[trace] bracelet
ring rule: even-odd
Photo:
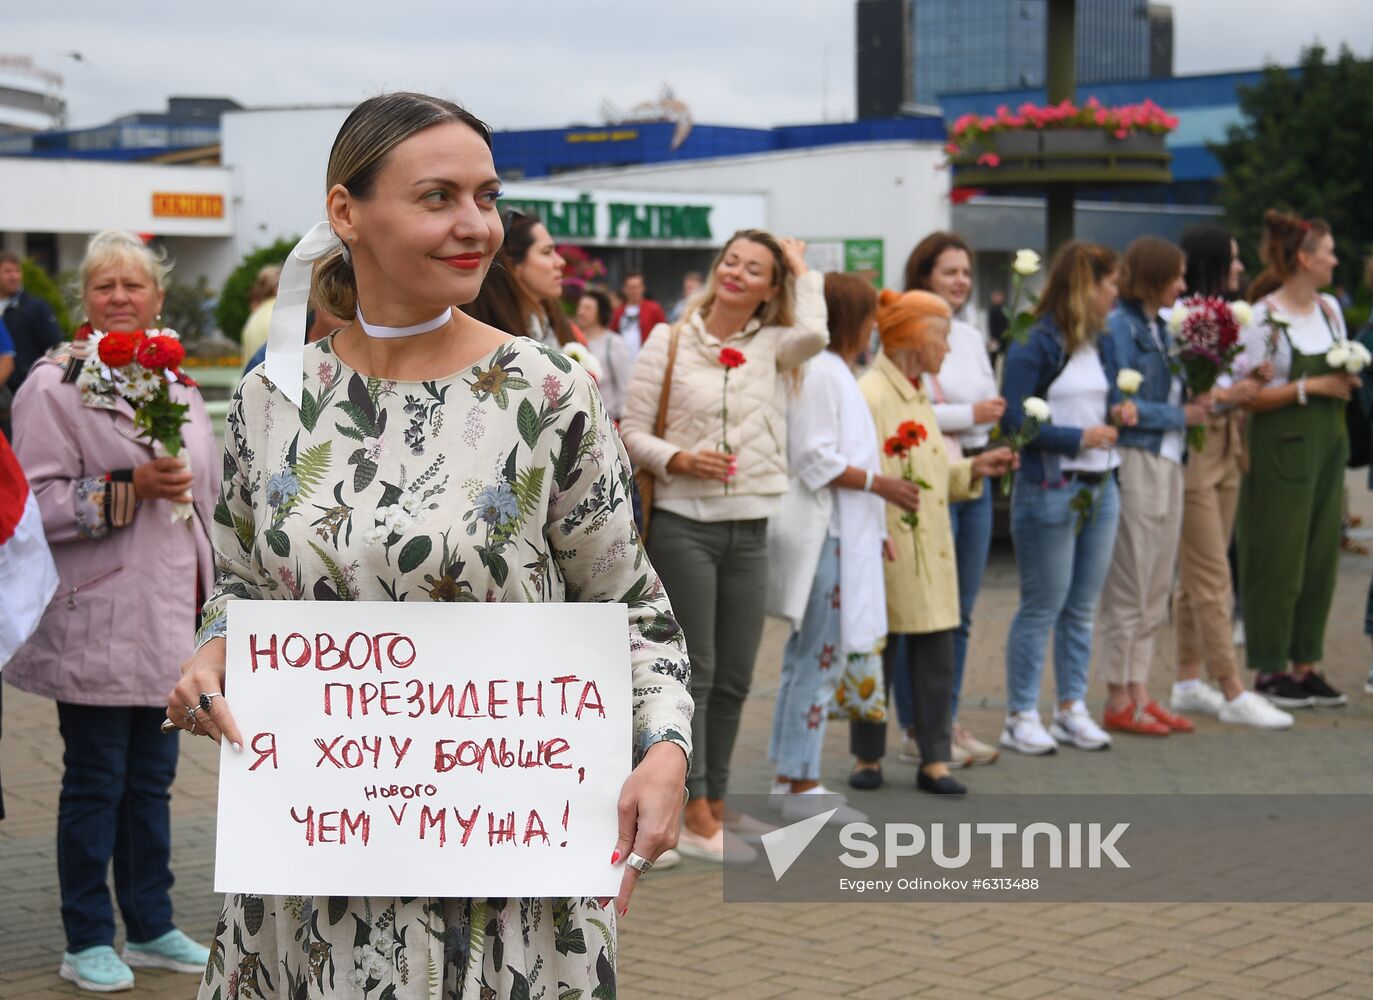
[[[871,492],[873,486],[875,474],[872,470],[866,470],[865,482],[863,488],[864,492]]]
[[[1297,401],[1299,405],[1304,407],[1308,405],[1308,398],[1306,384],[1306,376],[1302,375],[1296,382]]]

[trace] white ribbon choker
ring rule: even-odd
[[[359,303],[356,316],[359,324],[369,337],[384,339],[396,339],[414,336],[434,331],[449,322],[452,314],[451,306],[430,320],[414,325],[402,327],[390,327],[371,324],[365,319]]]

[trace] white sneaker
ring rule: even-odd
[[[900,763],[914,765],[918,765],[922,762],[916,742],[913,737],[903,737],[897,758]]]
[[[1037,712],[1031,710],[1011,714],[1007,719],[999,740],[1001,746],[1029,755],[1042,755],[1054,753],[1057,747],[1055,740],[1045,729]]]
[[[1245,646],[1246,642],[1246,632],[1243,620],[1237,620],[1234,624],[1232,634],[1232,643],[1236,646]]]
[[[769,807],[775,811],[780,809],[783,801],[783,796],[790,793],[790,783],[785,781],[781,782],[773,780],[770,788]]]
[[[972,753],[968,748],[956,742],[951,741],[951,759],[946,762],[946,766],[952,770],[966,768],[972,763]]]
[[[1059,710],[1055,712],[1050,729],[1051,735],[1060,742],[1065,742],[1083,750],[1099,750],[1107,748],[1111,745],[1111,738],[1091,717],[1083,701],[1078,700],[1073,703],[1068,711]]]
[[[832,809],[836,810],[826,822],[827,825],[842,825],[853,822],[866,822],[867,815],[847,805],[845,796],[829,791],[822,785],[802,792],[790,792],[784,797],[780,811],[783,819],[793,822],[809,818]]]
[[[1226,703],[1225,697],[1218,689],[1200,681],[1185,686],[1175,683],[1172,687],[1170,705],[1171,711],[1218,715]]]
[[[1294,723],[1294,715],[1275,707],[1264,698],[1245,690],[1232,700],[1226,701],[1218,713],[1219,721],[1223,723],[1251,726],[1258,729],[1275,730],[1286,729]]]
[[[676,849],[667,849],[660,854],[653,864],[653,870],[662,870],[669,869],[678,865],[682,861],[682,856]]]

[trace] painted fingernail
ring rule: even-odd
[[[621,857],[621,853],[617,848],[612,854],[610,863],[613,865],[618,863]]]
[[[231,741],[231,745],[234,750],[241,753],[243,748],[241,744],[236,742]]]
[[[626,916],[628,911],[628,903],[620,911],[620,915],[622,918]]]

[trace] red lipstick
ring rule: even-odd
[[[480,253],[467,253],[441,258],[443,262],[454,268],[464,270],[476,270],[480,265],[484,255]]]

